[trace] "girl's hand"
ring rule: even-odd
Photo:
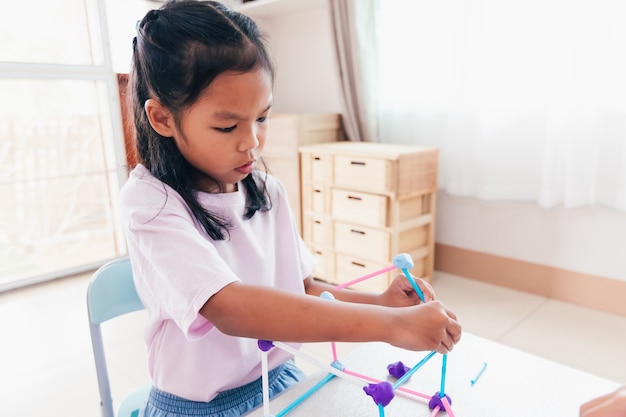
[[[391,309],[394,319],[391,338],[388,342],[395,346],[412,350],[433,350],[443,354],[449,353],[460,339],[462,331],[455,314],[439,301],[431,301],[415,306]]]
[[[621,387],[615,391],[587,402],[581,406],[580,413],[580,417],[626,417],[626,387]]]
[[[397,275],[394,279],[386,291],[379,295],[378,304],[391,307],[400,307],[420,304],[421,300],[409,281],[404,275]],[[416,283],[424,295],[425,303],[436,299],[434,290],[430,284],[421,278],[414,278]]]

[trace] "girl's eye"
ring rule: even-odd
[[[257,119],[258,124],[259,123],[262,123],[266,121],[269,118],[266,116],[262,117],[261,117]]]
[[[225,128],[216,128],[216,130],[220,132],[227,133],[232,132],[236,127],[236,125],[233,125],[233,126]]]

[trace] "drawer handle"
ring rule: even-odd
[[[362,235],[363,235],[367,234],[363,231],[358,230],[354,229],[350,229],[350,232]]]
[[[365,166],[366,164],[365,162],[359,161],[351,161],[350,164],[352,165]]]
[[[323,191],[319,189],[314,189],[314,191],[313,189],[314,193],[320,193]]]
[[[313,159],[316,161],[320,161],[322,159],[319,157],[314,157]]]
[[[367,265],[353,261],[351,261],[351,263],[352,265],[364,268]]]
[[[322,255],[322,252],[318,251],[316,251],[314,252],[318,255]]]
[[[317,220],[315,220],[314,223],[317,224],[321,224],[321,221]]]
[[[361,201],[362,199],[361,197],[348,195],[347,198],[350,200],[354,200]]]

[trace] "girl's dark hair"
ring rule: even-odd
[[[215,1],[174,0],[166,3],[160,9],[149,11],[137,25],[137,35],[133,41],[133,57],[129,79],[130,83],[129,95],[135,130],[135,145],[138,159],[156,177],[177,191],[185,201],[193,214],[213,240],[223,240],[230,224],[228,220],[206,210],[198,202],[197,193],[192,184],[193,168],[180,153],[174,141],[161,136],[150,126],[143,104],[150,98],[155,98],[170,110],[176,122],[180,122],[182,113],[195,103],[201,93],[218,75],[227,71],[246,72],[259,68],[267,70],[274,78],[274,69],[262,35],[253,20]],[[242,180],[247,197],[245,217],[250,219],[258,210],[265,211],[270,209],[271,204],[265,185],[265,177],[256,171]]]

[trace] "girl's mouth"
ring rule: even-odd
[[[253,171],[255,164],[254,160],[250,162],[236,168],[235,170],[243,174],[249,174]]]

